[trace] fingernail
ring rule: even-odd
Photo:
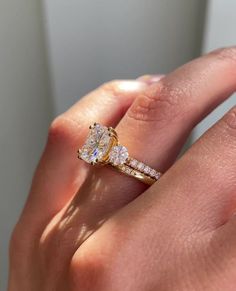
[[[155,75],[145,75],[141,76],[138,78],[137,79],[137,80],[145,83],[149,85],[151,85],[151,84],[159,82],[164,76],[165,78],[165,75],[161,74],[157,75],[159,74]]]
[[[143,90],[147,85],[143,82],[138,81],[140,80],[123,80],[125,81],[121,81],[116,85],[118,86],[120,90],[128,92],[132,92],[139,91]]]

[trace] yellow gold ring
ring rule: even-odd
[[[85,143],[82,147],[78,152],[78,158],[79,158],[92,165],[110,165],[119,171],[127,175],[134,177],[139,180],[146,184],[151,185],[155,182],[161,177],[161,173],[134,158],[130,157],[127,148],[119,143],[118,136],[115,130],[111,127],[103,126],[95,122],[93,125],[89,127],[90,131]]]

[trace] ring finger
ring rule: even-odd
[[[235,68],[236,48],[227,48],[216,51],[191,62],[185,65],[147,88],[139,94],[130,108],[117,127],[120,142],[128,148],[131,155],[155,168],[165,171],[173,163],[192,128],[219,104],[234,92],[236,88],[235,77]],[[131,201],[145,189],[145,185],[134,179],[113,171],[106,167],[92,169],[90,177],[83,185],[70,206],[71,211],[63,213],[66,218],[71,217],[69,227],[76,225],[79,232],[79,225],[86,225],[85,235],[80,242],[84,240],[87,235],[92,232],[108,217],[115,211]],[[152,80],[148,80],[149,85]]]
[[[157,169],[163,172],[167,170],[176,158],[192,129],[199,122],[217,106],[232,94],[236,90],[235,75],[235,68],[236,48],[225,48],[211,53],[193,61],[181,67],[157,82],[155,77],[152,85],[148,87],[138,95],[134,102],[116,128],[118,133],[120,142],[128,148],[129,152],[132,156]],[[97,216],[104,215],[121,207],[133,199],[145,189],[145,186],[133,178],[112,171],[105,166],[98,171],[94,168],[92,183],[90,179],[85,185],[75,201],[78,205],[83,196],[83,189],[85,189],[86,195],[88,202],[97,198],[97,203],[93,204],[95,208],[102,210]],[[87,203],[85,207],[91,208],[91,203]],[[90,191],[91,195],[88,195],[88,183]],[[151,77],[146,83],[151,84]],[[96,222],[99,219],[95,217]]]

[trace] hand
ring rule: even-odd
[[[236,48],[227,48],[216,51],[191,62],[178,69],[157,82],[157,78],[144,78],[134,81],[114,81],[104,85],[85,97],[52,123],[46,147],[34,177],[28,200],[20,219],[13,233],[10,250],[10,267],[9,290],[35,291],[40,290],[116,291],[179,290],[223,290],[232,291],[236,289],[236,220],[234,214],[236,207],[236,111],[235,107],[210,129],[175,163],[176,158],[193,127],[236,90]],[[126,146],[134,157],[165,173],[160,180],[148,188],[141,182],[112,170],[108,167],[93,167],[76,159],[76,151],[83,143],[88,132],[88,126],[95,121],[110,126],[116,126],[120,141]]]

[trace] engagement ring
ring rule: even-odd
[[[115,130],[111,127],[103,126],[95,122],[93,125],[89,127],[90,131],[85,143],[79,151],[79,158],[92,165],[110,165],[119,171],[125,174],[133,177],[141,181],[146,184],[151,185],[155,182],[161,177],[161,173],[134,158],[130,157],[127,148],[119,143],[118,136]]]

